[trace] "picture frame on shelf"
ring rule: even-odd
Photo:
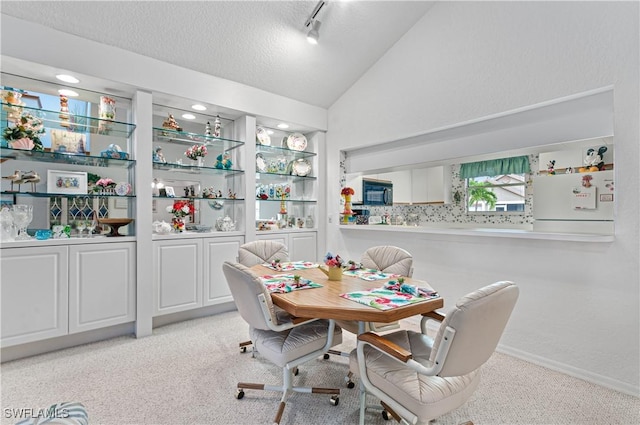
[[[51,132],[51,151],[61,153],[86,155],[88,148],[88,143],[83,133],[78,133],[64,130],[52,129]]]
[[[173,187],[169,186],[165,186],[165,188],[164,188],[166,196],[171,198],[175,197],[175,192]]]
[[[80,195],[87,194],[88,190],[87,177],[87,172],[78,172],[54,170],[47,170],[47,193],[54,193]]]

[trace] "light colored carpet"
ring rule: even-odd
[[[272,424],[281,393],[247,390],[243,400],[234,399],[237,381],[280,384],[282,371],[258,355],[253,359],[250,353],[240,354],[237,342],[247,339],[248,327],[236,311],[211,317],[182,322],[155,329],[152,336],[144,338],[122,337],[1,364],[2,415],[0,424],[12,424],[18,421],[7,417],[7,409],[24,408],[44,408],[61,401],[77,401],[86,405],[91,425],[156,424],[171,425],[190,424]],[[438,419],[435,424],[459,424],[470,419],[476,424],[640,424],[640,399],[603,388],[496,352],[484,367],[480,387],[464,406]],[[344,387],[347,359],[332,356],[330,360],[319,359],[302,366],[295,381],[318,386],[339,386],[341,390],[339,406],[330,406],[327,395],[295,394],[288,403],[281,423],[296,425],[356,424],[358,419],[358,390]],[[382,419],[380,413],[370,412],[367,416],[367,424],[393,424]],[[347,350],[355,346],[355,336],[344,331],[342,349]]]

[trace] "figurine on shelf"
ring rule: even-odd
[[[221,135],[221,123],[219,115],[217,115],[215,120],[214,123],[213,136],[216,137],[220,137]]]
[[[228,194],[228,198],[231,199],[236,199],[236,193],[232,192],[231,188],[230,190],[229,188]]]
[[[228,153],[223,153],[225,154],[221,154],[216,157],[216,161],[214,165],[215,168],[220,169],[230,169],[232,166],[232,162]]]
[[[153,162],[164,163],[166,163],[167,162],[165,158],[161,147],[156,147],[155,151],[153,155]]]
[[[209,121],[207,121],[205,128],[205,136],[212,136],[211,126]]]
[[[169,114],[167,118],[163,121],[162,126],[163,128],[178,131],[182,131],[182,129],[175,119],[172,114]]]
[[[60,126],[63,127],[70,127],[70,124],[69,119],[70,121],[68,102],[68,98],[66,95],[60,94],[60,112],[59,117],[61,121],[60,122]]]

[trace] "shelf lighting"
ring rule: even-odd
[[[70,97],[78,97],[79,95],[78,93],[72,90],[66,89],[59,89],[58,92],[61,96],[62,95]]]
[[[190,107],[193,109],[199,111],[205,111],[207,108],[203,105],[199,104],[195,104]]]
[[[71,75],[65,74],[59,74],[55,77],[59,80],[67,83],[71,83],[76,84],[80,82],[80,80],[75,77]]]

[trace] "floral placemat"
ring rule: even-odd
[[[263,266],[267,267],[273,270],[280,271],[289,271],[307,269],[316,268],[320,265],[317,263],[301,261],[296,261],[294,262],[280,262],[264,263]]]
[[[382,310],[387,310],[403,306],[420,302],[439,297],[438,293],[429,288],[420,288],[413,285],[404,284],[400,284],[396,281],[391,281],[383,287],[364,291],[357,291],[341,294],[340,297]]]
[[[277,275],[265,275],[260,277],[260,279],[270,293],[287,293],[294,290],[298,290],[323,287],[322,285],[302,277],[296,282],[293,274],[281,274]]]
[[[400,277],[396,274],[386,273],[373,269],[369,269],[363,268],[364,269],[346,270],[343,273],[344,275],[356,277],[368,281],[372,281],[390,279]]]

